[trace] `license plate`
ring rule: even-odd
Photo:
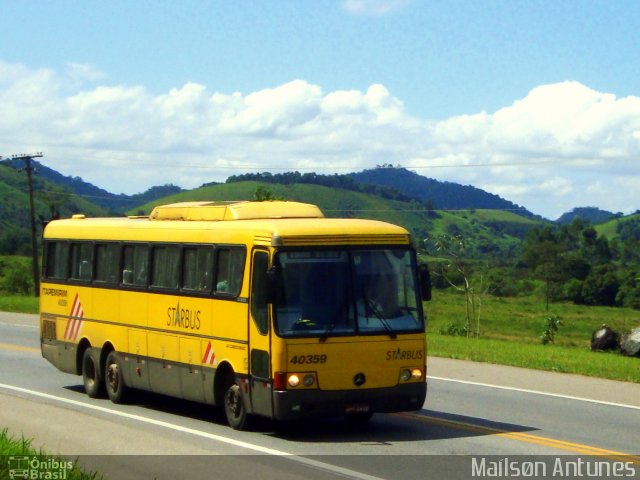
[[[349,414],[358,413],[368,413],[370,410],[370,405],[366,404],[352,404],[346,406],[345,412]]]

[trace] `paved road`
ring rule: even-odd
[[[544,461],[556,461],[560,455],[593,455],[596,462],[608,460],[640,462],[640,457],[617,457],[622,454],[640,455],[640,385],[435,358],[429,359],[429,393],[423,411],[409,414],[376,415],[366,427],[355,427],[339,419],[299,423],[282,429],[267,421],[259,422],[254,432],[235,432],[227,427],[220,412],[209,407],[153,395],[136,397],[130,405],[113,405],[108,400],[90,399],[84,394],[80,377],[60,373],[40,356],[35,315],[0,314],[0,427],[33,440],[34,445],[53,453],[80,457],[80,462],[116,478],[212,478],[250,478],[259,474],[261,480],[295,478],[324,479],[346,478],[375,479],[471,478],[473,462],[522,455],[547,455]]]

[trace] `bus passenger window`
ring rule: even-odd
[[[166,288],[177,289],[179,285],[180,248],[176,246],[162,246],[153,248],[153,277],[152,286],[162,288]]]
[[[85,281],[90,281],[92,277],[92,245],[89,243],[71,243],[71,279]]]
[[[240,248],[222,248],[218,250],[216,270],[216,282],[215,293],[226,293],[235,295],[239,295],[242,285],[242,280],[244,268],[244,259],[245,257],[244,250]]]
[[[147,286],[148,256],[148,249],[146,245],[125,245],[123,249],[123,272],[122,279],[123,285],[138,286]]]
[[[52,242],[47,242],[46,251],[46,255],[44,273],[46,278],[57,279],[62,279],[66,280],[67,276],[68,259],[69,251],[69,246],[67,242],[54,241]]]
[[[183,282],[183,289],[192,291],[203,292],[210,292],[212,288],[213,254],[213,247],[187,247],[184,251]]]
[[[95,278],[96,282],[103,282],[112,284],[117,283],[118,277],[119,251],[119,246],[115,243],[111,243],[107,244],[97,244],[95,252],[96,258],[96,267]]]

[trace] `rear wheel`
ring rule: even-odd
[[[122,403],[126,400],[128,389],[124,382],[122,366],[118,355],[115,351],[111,351],[107,357],[105,369],[105,382],[107,394],[113,403]]]
[[[88,396],[92,398],[99,398],[104,396],[105,392],[105,387],[99,366],[95,359],[91,353],[88,347],[84,352],[82,362],[82,372],[84,388]]]
[[[239,384],[232,374],[225,390],[224,401],[224,408],[227,421],[232,428],[238,430],[242,430],[247,428],[249,420],[247,411],[244,405],[242,392]]]

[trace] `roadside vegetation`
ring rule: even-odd
[[[99,480],[105,478],[96,472],[89,473],[76,466],[76,461],[46,454],[41,450],[34,449],[31,445],[31,441],[22,437],[18,439],[10,436],[7,429],[0,431],[0,458],[7,460],[0,462],[0,478],[64,478],[70,480]]]
[[[627,308],[579,306],[569,302],[553,303],[546,312],[543,296],[532,295],[523,297],[505,298],[488,295],[482,297],[479,320],[479,336],[475,326],[470,333],[465,328],[465,306],[464,293],[448,290],[435,290],[433,300],[425,304],[428,320],[428,355],[434,356],[483,362],[598,377],[616,380],[640,383],[640,358],[623,356],[616,352],[591,352],[590,347],[591,334],[604,323],[617,331],[623,332],[640,325],[640,311]],[[553,337],[553,342],[543,343],[549,317],[562,320]]]
[[[608,353],[591,351],[591,334],[605,325],[622,335],[640,326],[640,222],[630,221],[619,223],[611,240],[589,224],[577,218],[571,224],[538,226],[529,230],[520,246],[509,255],[486,255],[473,239],[455,231],[431,239],[425,246],[421,260],[431,266],[433,284],[435,288],[434,299],[428,306],[430,355],[465,359],[593,376],[640,383],[640,358],[625,357],[615,351]]]

